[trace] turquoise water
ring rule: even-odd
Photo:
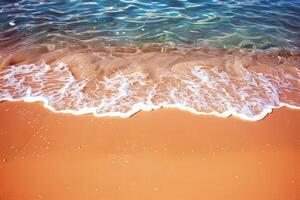
[[[299,48],[300,44],[300,0],[247,0],[243,1],[231,0],[226,1],[216,0],[152,0],[95,0],[91,1],[73,0],[35,0],[5,1],[1,0],[0,5],[0,47],[11,46],[16,43],[26,44],[65,41],[94,45],[102,44],[109,45],[142,45],[151,43],[193,47],[208,46],[227,48],[237,47],[251,49],[267,49],[272,47]]]

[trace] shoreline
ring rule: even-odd
[[[90,115],[75,116],[75,115],[54,113],[44,108],[41,103],[3,102],[0,105],[0,155],[1,159],[0,170],[0,184],[2,188],[0,196],[5,199],[139,199],[180,199],[184,198],[195,199],[204,198],[208,200],[213,199],[253,199],[264,200],[275,199],[282,200],[299,198],[300,175],[298,171],[300,164],[299,149],[300,111],[284,108],[276,109],[272,113],[262,120],[254,122],[246,121],[231,117],[225,119],[212,116],[196,115],[175,109],[163,109],[147,112],[140,112],[129,118],[97,117]]]
[[[59,1],[5,0],[0,3],[0,200],[300,200],[300,0],[276,1],[164,0],[149,1],[145,0],[90,0],[86,1],[72,0]]]
[[[32,97],[24,97],[20,99],[11,99],[9,98],[5,99],[1,99],[0,104],[4,102],[28,103],[36,103],[42,105],[46,109],[54,113],[59,114],[66,114],[78,116],[86,115],[90,115],[97,118],[101,118],[112,117],[124,119],[129,118],[136,114],[140,112],[149,112],[164,109],[172,109],[184,112],[188,112],[195,115],[211,116],[225,119],[231,117],[238,118],[236,119],[243,120],[253,122],[262,120],[265,118],[275,110],[278,109],[285,109],[300,110],[300,107],[295,106],[284,103],[280,103],[277,107],[269,107],[264,109],[264,112],[254,118],[248,117],[245,115],[237,113],[233,111],[228,110],[223,113],[213,112],[208,113],[204,112],[199,112],[192,108],[174,104],[168,105],[160,105],[151,107],[147,106],[143,103],[135,105],[129,112],[123,113],[117,113],[119,112],[111,113],[107,113],[98,115],[95,111],[99,107],[85,108],[81,110],[56,110],[50,106],[46,98],[40,97]]]
[[[30,102],[35,101],[43,101],[46,107],[52,111],[77,114],[92,113],[97,116],[112,116],[127,117],[141,110],[150,110],[162,107],[175,107],[198,114],[216,115],[223,118],[232,115],[251,121],[260,120],[274,108],[286,106],[300,109],[300,84],[299,80],[300,72],[298,65],[300,56],[285,52],[278,52],[273,54],[253,52],[228,52],[220,49],[208,51],[199,49],[183,52],[169,52],[163,53],[154,48],[149,51],[133,50],[129,47],[119,47],[119,50],[101,48],[98,52],[67,49],[56,49],[41,45],[28,50],[24,49],[0,58],[0,101],[8,100],[15,101],[22,100]]]

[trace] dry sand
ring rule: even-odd
[[[261,121],[253,122],[243,121],[232,117],[227,119],[218,118],[213,116],[199,116],[182,111],[165,109],[151,112],[141,112],[127,119],[115,118],[97,118],[89,115],[85,116],[76,116],[53,113],[45,109],[38,103],[19,103],[5,102],[0,104],[0,200],[15,200],[19,199],[30,200],[39,199],[62,200],[101,200],[128,199],[133,200],[162,199],[245,200],[295,200],[300,198],[300,112],[296,110],[282,109],[276,110]]]

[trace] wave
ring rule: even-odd
[[[55,51],[48,54],[40,55],[40,60],[30,64],[22,62],[12,65],[7,61],[2,61],[2,66],[0,72],[0,101],[22,101],[31,102],[40,101],[44,102],[45,107],[55,112],[64,113],[69,113],[78,115],[91,113],[96,116],[109,116],[128,117],[141,110],[147,111],[162,108],[177,108],[197,114],[210,114],[222,117],[234,116],[246,120],[255,121],[263,118],[275,108],[286,106],[292,108],[300,108],[300,71],[297,67],[299,62],[298,57],[287,57],[264,54],[240,54],[208,52],[176,52],[168,53],[160,52],[114,53],[101,51],[97,52]],[[12,55],[9,59],[16,59],[17,55]]]

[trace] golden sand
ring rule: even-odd
[[[127,119],[115,118],[97,118],[89,115],[81,116],[58,114],[53,113],[45,109],[39,103],[21,103],[5,102],[0,104],[0,200],[14,200],[18,199],[31,200],[35,199],[64,200],[70,199],[75,200],[121,200],[162,199],[245,200],[295,200],[300,199],[300,152],[299,144],[300,138],[300,112],[296,110],[282,109],[276,110],[264,119],[256,122],[243,121],[232,117],[225,119],[212,116],[195,115],[190,113],[176,110],[165,109],[149,112],[141,112]]]

